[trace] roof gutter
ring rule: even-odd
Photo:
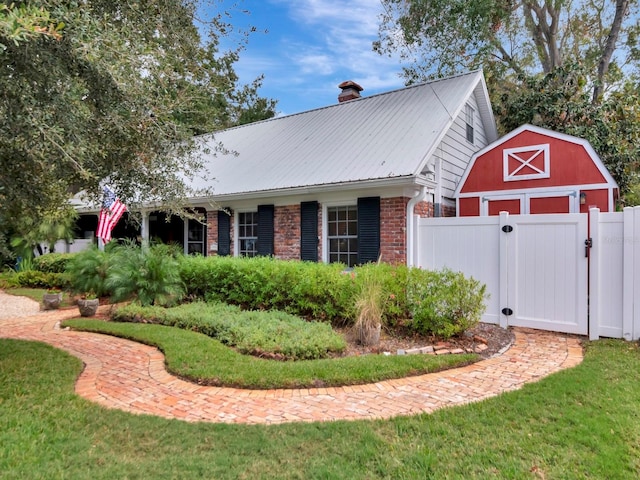
[[[425,180],[416,179],[412,174],[400,177],[376,179],[361,180],[350,182],[340,182],[308,186],[279,188],[281,189],[240,192],[225,194],[213,195],[206,197],[194,197],[188,199],[194,202],[205,200],[212,200],[220,203],[229,201],[271,198],[284,196],[307,195],[319,194],[339,190],[345,191],[372,188],[397,187],[414,185],[419,182],[421,183]]]
[[[416,205],[425,199],[427,192],[427,186],[422,186],[419,192],[411,198],[407,204],[406,221],[406,254],[407,266],[411,267],[415,266],[415,237],[414,232],[415,228],[414,211]]]

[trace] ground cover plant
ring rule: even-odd
[[[582,365],[553,375],[515,391],[479,403],[446,409],[430,414],[388,420],[259,426],[189,423],[104,409],[73,394],[74,382],[83,367],[81,361],[61,351],[40,343],[0,339],[0,475],[3,479],[72,478],[99,480],[116,478],[317,479],[338,478],[361,479],[419,479],[428,478],[503,479],[554,478],[575,479],[600,478],[636,479],[640,470],[640,416],[638,412],[640,357],[637,344],[620,341],[599,341],[588,345]]]
[[[326,358],[344,351],[346,344],[342,336],[333,331],[329,324],[318,322],[308,322],[300,318],[284,312],[274,311],[267,312],[242,310],[238,307],[219,303],[192,302],[172,308],[144,307],[134,304],[119,308],[110,316],[114,321],[155,323],[195,331],[217,339],[223,344],[234,347],[241,353],[272,358],[291,360]]]
[[[166,366],[171,373],[199,384],[232,386],[242,388],[268,389],[277,388],[303,388],[363,384],[452,368],[470,363],[478,358],[476,354],[432,356],[426,355],[385,356],[381,355],[355,356],[339,358],[286,362],[263,359],[241,354],[212,338],[196,332],[161,325],[132,323],[107,322],[89,319],[66,320],[63,324],[74,329],[115,335],[158,347],[164,353]]]

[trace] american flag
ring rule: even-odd
[[[111,232],[123,214],[126,210],[125,204],[121,202],[110,188],[104,186],[104,199],[99,218],[98,226],[97,237],[102,239],[105,244],[111,240]]]

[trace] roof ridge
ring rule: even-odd
[[[437,78],[391,90],[370,95],[354,99],[347,102],[339,103],[335,103],[303,111],[280,116],[276,116],[266,119],[241,125],[239,125],[203,134],[195,138],[201,138],[217,134],[222,132],[231,131],[253,125],[270,122],[302,115],[309,113],[352,104],[363,101],[411,89],[423,87],[450,80],[462,77],[474,75],[482,73],[482,69],[477,69],[466,72],[463,72],[444,77]]]

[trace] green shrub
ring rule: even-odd
[[[0,289],[14,288],[19,287],[17,275],[15,271],[10,270],[0,273]]]
[[[69,276],[71,288],[73,292],[78,293],[92,292],[98,296],[104,296],[110,294],[105,284],[106,280],[110,257],[107,252],[99,250],[95,245],[85,250],[76,254],[69,259],[66,264],[66,272]]]
[[[343,351],[346,346],[344,339],[333,331],[327,323],[307,322],[300,318],[283,312],[243,311],[239,307],[216,303],[195,302],[172,308],[144,307],[134,304],[117,309],[112,315],[112,320],[156,323],[194,331],[213,337],[245,354],[295,360],[324,358],[334,353]]]
[[[474,326],[479,322],[486,308],[484,301],[487,297],[485,285],[472,278],[467,278],[461,273],[449,270],[437,271],[430,271],[414,268],[409,271],[407,299],[412,317],[411,324],[412,329],[422,334],[433,334],[447,338],[457,335]]]
[[[354,322],[357,317],[356,307],[366,279],[373,279],[380,288],[380,304],[383,323],[391,326],[409,319],[411,327],[418,333],[451,337],[478,323],[484,310],[485,287],[476,281],[450,271],[431,272],[399,265],[368,264],[346,271],[344,265],[275,260],[271,258],[189,257],[181,260],[180,273],[190,298],[214,302],[225,302],[250,310],[278,310],[309,319],[328,321],[334,324]]]
[[[179,301],[185,294],[180,275],[178,256],[174,246],[159,244],[146,248],[142,248],[132,244],[117,245],[110,254],[104,285],[112,294],[112,299],[117,302],[130,299],[134,299],[144,306],[149,305],[172,305]]]
[[[77,254],[63,253],[50,253],[33,258],[33,268],[41,272],[56,273],[64,273],[68,262]]]
[[[58,289],[66,289],[68,286],[68,276],[64,274],[56,273],[41,272],[36,270],[28,270],[26,271],[21,271],[16,273],[14,278],[12,281],[16,287],[35,288]]]
[[[342,321],[355,293],[355,283],[349,275],[343,275],[344,266],[339,264],[325,264],[295,261],[283,261],[265,257],[247,258],[219,257],[186,257],[181,262],[181,276],[190,298],[205,300],[209,302],[223,302],[237,305],[250,310],[280,310],[309,319],[331,321]]]

